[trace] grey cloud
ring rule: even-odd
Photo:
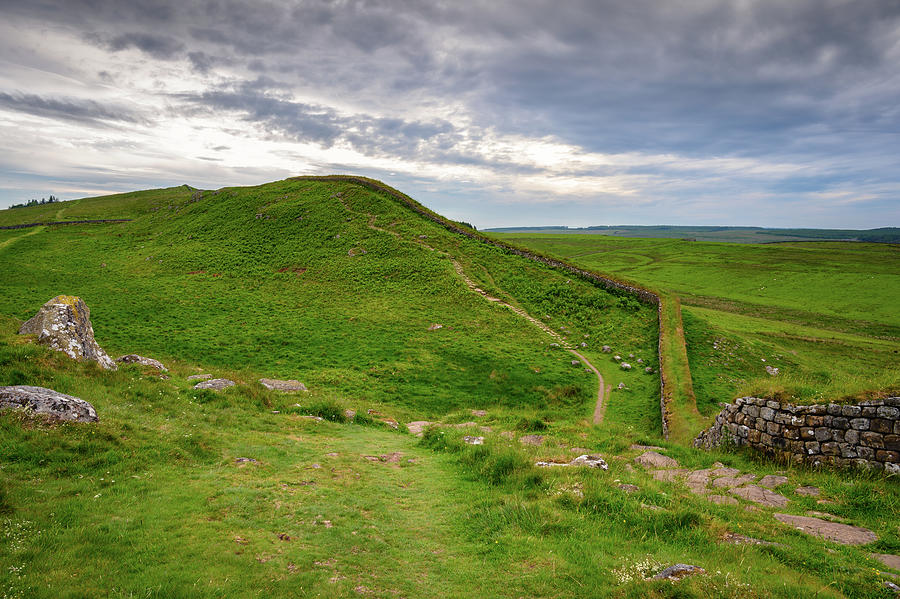
[[[144,120],[133,111],[121,107],[104,105],[91,100],[68,98],[48,98],[31,94],[11,94],[0,91],[0,107],[11,110],[48,118],[65,120],[96,124],[104,124],[108,122],[135,123]]]
[[[105,39],[97,34],[90,35],[89,39],[98,42],[113,51],[120,51],[131,48],[135,48],[155,58],[165,60],[172,59],[180,56],[185,49],[185,45],[176,39],[169,36],[136,32],[132,32]]]

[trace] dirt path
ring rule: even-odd
[[[611,387],[605,385],[603,377],[596,367],[584,356],[573,348],[563,336],[538,319],[532,316],[522,309],[489,294],[479,287],[475,283],[465,272],[462,266],[452,255],[438,250],[420,239],[415,239],[415,243],[431,251],[436,251],[449,258],[457,274],[465,283],[470,290],[480,295],[488,301],[503,306],[522,318],[527,320],[555,339],[560,345],[576,357],[595,374],[598,380],[598,386],[597,399],[592,419],[593,424],[600,424],[603,419],[606,405]],[[402,237],[399,233],[375,225],[377,218],[376,214],[358,212],[350,208],[345,201],[342,194],[338,193],[331,197],[338,200],[348,212],[359,215],[364,215],[368,218],[367,225],[369,229],[389,234],[399,239]]]
[[[0,244],[0,250],[3,250],[14,244],[16,242],[26,237],[33,235],[42,231],[44,227],[36,227],[31,229],[26,233],[13,237],[1,243]]]

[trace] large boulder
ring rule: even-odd
[[[82,399],[60,393],[50,389],[34,386],[18,385],[0,387],[0,409],[25,409],[33,413],[49,415],[52,419],[80,422],[97,422],[98,418],[96,411],[92,405]]]
[[[73,359],[96,362],[104,368],[112,370],[118,369],[115,363],[96,343],[90,319],[90,311],[80,297],[61,295],[46,302],[34,317],[25,322],[19,329],[19,334],[37,336],[38,342],[58,351],[62,351]]]

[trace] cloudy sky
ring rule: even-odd
[[[228,0],[0,0],[0,207],[53,194],[65,199],[185,183],[202,188],[257,184],[299,174],[358,173],[382,179],[447,216],[485,227],[511,225],[702,224],[868,228],[900,224],[900,0],[660,0],[474,1],[350,0],[254,1]]]

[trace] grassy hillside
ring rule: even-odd
[[[745,452],[703,452],[661,440],[658,373],[620,370],[614,353],[657,364],[657,309],[485,244],[452,233],[386,195],[343,181],[289,180],[256,187],[205,191],[177,188],[80,201],[77,218],[133,218],[127,223],[41,227],[0,232],[0,384],[37,384],[92,401],[101,418],[95,425],[52,424],[7,410],[0,412],[0,591],[3,597],[652,597],[886,597],[885,575],[870,553],[900,553],[896,523],[900,496],[896,483],[868,473],[828,473],[769,463]],[[880,539],[864,547],[843,546],[809,537],[774,520],[772,508],[712,502],[633,463],[642,450],[631,443],[656,443],[685,469],[731,466],[758,476],[784,471],[791,481],[777,489],[791,501],[783,510],[796,515],[816,509],[874,531]],[[113,356],[132,351],[165,361],[170,373],[128,365],[113,373],[68,359],[15,334],[22,321],[60,292],[80,296],[89,304],[97,341]],[[610,394],[602,425],[592,426],[598,379],[555,343],[575,345],[601,372],[607,384],[627,386]],[[534,467],[537,460],[564,462],[581,453],[602,453],[610,470]],[[648,579],[665,566],[679,562],[697,564],[707,572],[675,583]],[[295,396],[268,391],[255,382],[262,377],[300,378],[311,390]],[[205,371],[239,383],[225,392],[197,391],[186,377]],[[36,222],[40,206],[4,212],[5,223]],[[406,421],[439,421],[421,439],[405,432]],[[553,337],[501,303],[530,313],[560,336]],[[798,485],[816,485],[829,503],[795,492]],[[743,534],[778,545],[734,544],[728,535]],[[467,445],[463,435],[484,436],[484,445]],[[540,446],[525,444],[526,435],[543,435]]]
[[[538,413],[553,406],[555,418],[577,419],[592,414],[597,378],[571,365],[571,356],[550,348],[554,340],[524,320],[470,292],[454,270],[450,257],[457,259],[470,277],[486,290],[534,313],[575,342],[589,343],[584,352],[615,384],[625,380],[638,401],[610,408],[610,418],[628,422],[652,435],[659,432],[657,376],[623,372],[598,348],[607,343],[622,352],[639,352],[648,363],[656,363],[656,327],[654,310],[530,262],[455,235],[383,195],[344,182],[286,181],[253,188],[225,189],[201,195],[182,187],[82,202],[94,218],[132,217],[131,224],[57,226],[34,234],[32,230],[0,231],[0,243],[14,244],[1,254],[8,285],[0,300],[0,312],[26,319],[46,300],[60,293],[80,295],[92,310],[97,338],[112,354],[135,352],[197,364],[198,368],[243,368],[249,381],[252,376],[300,378],[312,387],[394,408],[410,420],[436,417],[456,409],[502,405]],[[27,223],[42,207],[9,210]],[[435,322],[444,328],[429,332]]]
[[[900,249],[894,245],[851,243],[791,243],[755,246],[648,239],[621,239],[584,235],[538,235],[526,237],[511,234],[500,236],[506,240],[559,256],[600,272],[609,272],[677,293],[681,299],[692,374],[700,408],[711,415],[719,402],[740,394],[758,393],[790,397],[800,401],[819,401],[896,387],[900,382],[897,353],[900,348],[900,316],[894,299],[900,291]],[[765,373],[765,364],[780,368],[780,376],[773,378]]]

